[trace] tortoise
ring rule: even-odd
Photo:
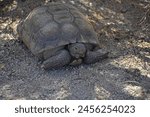
[[[89,64],[95,63],[107,57],[108,53],[106,50],[100,48],[98,38],[96,33],[86,17],[76,8],[73,6],[69,4],[61,3],[49,3],[49,4],[38,7],[32,10],[26,18],[18,25],[17,29],[19,37],[35,56],[36,56],[42,61],[42,65],[41,66],[45,69],[57,68],[62,67],[68,65],[78,65],[82,63]]]

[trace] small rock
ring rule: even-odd
[[[0,63],[0,70],[4,68],[6,66],[4,65],[6,64]]]

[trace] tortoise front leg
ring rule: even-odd
[[[49,58],[43,62],[42,67],[45,69],[52,69],[55,68],[53,69],[57,68],[62,67],[70,63],[71,59],[71,57],[68,51],[66,50],[60,50],[57,54]]]
[[[88,50],[84,59],[84,63],[89,64],[97,62],[104,59],[108,57],[108,52],[106,50],[102,49],[100,49],[92,51]]]

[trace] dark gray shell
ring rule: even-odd
[[[97,35],[96,34],[92,26],[84,16],[74,7],[70,5],[61,3],[52,3],[47,5],[39,7],[33,10],[27,17],[18,27],[18,32],[20,37],[27,46],[30,49],[32,53],[36,55],[41,53],[46,50],[50,49],[54,49],[57,47],[69,44],[78,42],[89,43],[93,44],[98,45]]]

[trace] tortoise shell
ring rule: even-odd
[[[98,42],[97,35],[92,26],[81,12],[76,8],[71,5],[67,4],[59,3],[51,3],[46,5],[38,7],[31,11],[24,21],[22,21],[18,27],[18,32],[20,37],[26,45],[31,51],[34,55],[38,55],[43,53],[45,51],[50,49],[54,49],[58,47],[67,45],[72,43],[76,43],[80,42],[85,43],[89,43],[94,45],[98,45]]]

